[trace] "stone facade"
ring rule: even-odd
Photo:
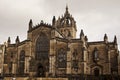
[[[4,46],[4,53],[3,75],[6,76],[16,76],[21,77],[25,76],[34,77],[78,77],[81,75],[96,75],[94,76],[103,75],[118,74],[118,57],[119,53],[118,49],[117,40],[116,36],[115,36],[113,41],[109,43],[107,35],[105,34],[102,41],[88,42],[88,39],[86,35],[85,36],[83,30],[81,30],[79,39],[76,39],[76,35],[77,29],[76,22],[68,10],[68,7],[66,7],[66,10],[63,16],[56,19],[55,16],[53,17],[52,24],[47,24],[42,21],[41,22],[41,23],[35,26],[33,26],[32,18],[29,23],[29,27],[27,35],[27,39],[21,42],[20,43],[19,36],[17,36],[15,44],[11,44],[10,36],[7,42]]]
[[[3,75],[3,70],[4,58],[3,60],[4,54],[4,45],[0,45],[0,75]]]

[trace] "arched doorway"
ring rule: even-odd
[[[37,76],[40,77],[45,77],[45,69],[42,64],[39,64],[37,68]]]
[[[99,76],[100,74],[100,72],[98,68],[95,68],[94,70],[94,74],[95,76]]]

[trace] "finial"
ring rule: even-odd
[[[68,5],[66,5],[66,12],[64,13],[68,14],[69,13],[68,10]]]
[[[66,3],[66,11],[68,11],[68,5]]]
[[[85,41],[88,41],[88,39],[86,35],[85,37]]]
[[[84,36],[83,28],[82,30],[81,28],[80,36]]]
[[[31,18],[29,23],[32,23],[32,19]]]
[[[107,43],[108,41],[108,37],[106,33],[104,36],[104,42]]]
[[[104,39],[108,38],[106,33],[104,36]]]
[[[7,41],[9,45],[11,42],[11,40],[9,36],[8,38],[8,41]]]
[[[30,19],[29,24],[29,30],[31,30],[33,25],[32,19]]]
[[[42,19],[40,23],[43,24],[44,23]]]
[[[19,43],[20,42],[19,37],[20,36],[17,36],[16,41],[16,43]]]
[[[83,40],[84,38],[84,33],[82,28],[80,34],[80,39]]]
[[[53,16],[52,25],[56,25],[55,24],[56,19],[55,16]]]
[[[114,43],[117,44],[117,38],[115,34],[114,39]]]

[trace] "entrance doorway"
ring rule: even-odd
[[[94,74],[95,76],[99,76],[100,74],[100,72],[98,68],[95,68],[94,70]]]
[[[42,64],[39,64],[37,70],[37,76],[40,77],[45,77],[45,72],[44,68]]]

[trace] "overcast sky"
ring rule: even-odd
[[[76,20],[77,28],[77,37],[79,37],[80,30],[83,29],[85,34],[88,36],[88,40],[91,41],[102,41],[105,33],[108,35],[109,41],[113,41],[114,37],[114,35],[116,35],[118,39],[118,44],[120,44],[120,29],[119,31],[120,25],[120,0],[0,0],[0,44],[1,44],[6,41],[7,41],[8,37],[11,37],[12,42],[16,42],[15,41],[16,36],[20,36],[20,41],[22,41],[26,39],[27,37],[28,24],[30,19],[34,20],[33,21],[33,25],[39,24],[41,20],[45,20],[43,21],[51,24],[52,20],[51,22],[53,16],[56,16],[56,18],[64,14],[66,5],[67,4],[69,8],[69,11],[75,19]]]

